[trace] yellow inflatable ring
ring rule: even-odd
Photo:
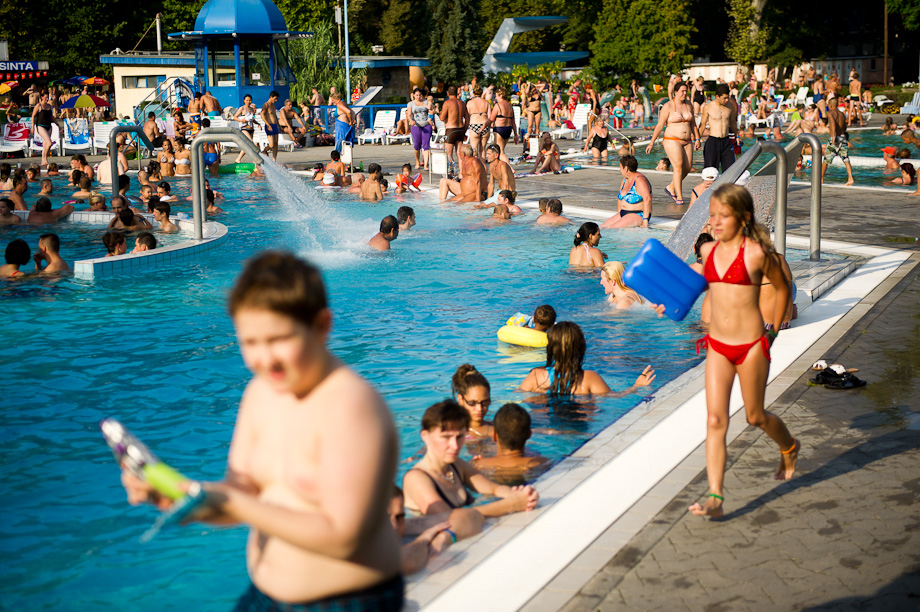
[[[515,345],[538,348],[548,346],[547,333],[527,327],[505,325],[498,330],[497,336],[500,341]]]

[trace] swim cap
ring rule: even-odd
[[[707,167],[702,170],[702,180],[715,180],[719,175],[718,169],[714,167]]]
[[[324,185],[334,185],[335,183],[335,175],[332,173],[326,173],[323,178],[323,181],[322,181]]]

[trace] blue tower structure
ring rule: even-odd
[[[284,17],[272,0],[208,0],[197,15],[193,31],[171,33],[167,36],[174,41],[190,41],[195,43],[196,91],[209,91],[223,106],[240,106],[245,95],[250,94],[257,105],[261,105],[273,90],[279,92],[281,101],[290,96],[290,85],[296,81],[289,65],[287,41],[293,38],[311,37],[313,33],[288,31]]]

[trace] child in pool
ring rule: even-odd
[[[515,313],[512,317],[507,320],[506,325],[515,326],[529,327],[539,331],[545,332],[556,323],[556,313],[553,307],[546,304],[544,304],[537,307],[533,316],[528,316],[521,312]]]
[[[494,481],[509,485],[520,485],[532,480],[548,467],[548,459],[540,455],[528,453],[525,448],[526,443],[532,434],[530,417],[526,410],[516,403],[507,403],[500,408],[495,417],[493,424],[493,439],[496,444],[496,452],[494,456],[473,458],[473,465]]]

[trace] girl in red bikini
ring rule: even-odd
[[[762,429],[778,444],[782,454],[774,479],[788,480],[794,472],[800,446],[780,418],[764,410],[764,398],[770,360],[769,350],[777,334],[772,330],[765,333],[758,300],[763,277],[767,277],[777,290],[772,318],[773,330],[779,329],[783,319],[789,290],[778,256],[773,248],[766,228],[755,221],[752,196],[745,188],[729,183],[717,189],[710,198],[710,222],[715,241],[702,245],[703,273],[709,284],[712,312],[709,333],[699,343],[708,346],[706,361],[707,434],[706,445],[707,469],[710,491],[706,502],[692,504],[688,510],[697,515],[721,517],[723,513],[723,483],[726,459],[726,435],[729,418],[729,399],[735,375],[738,375],[748,423]]]

